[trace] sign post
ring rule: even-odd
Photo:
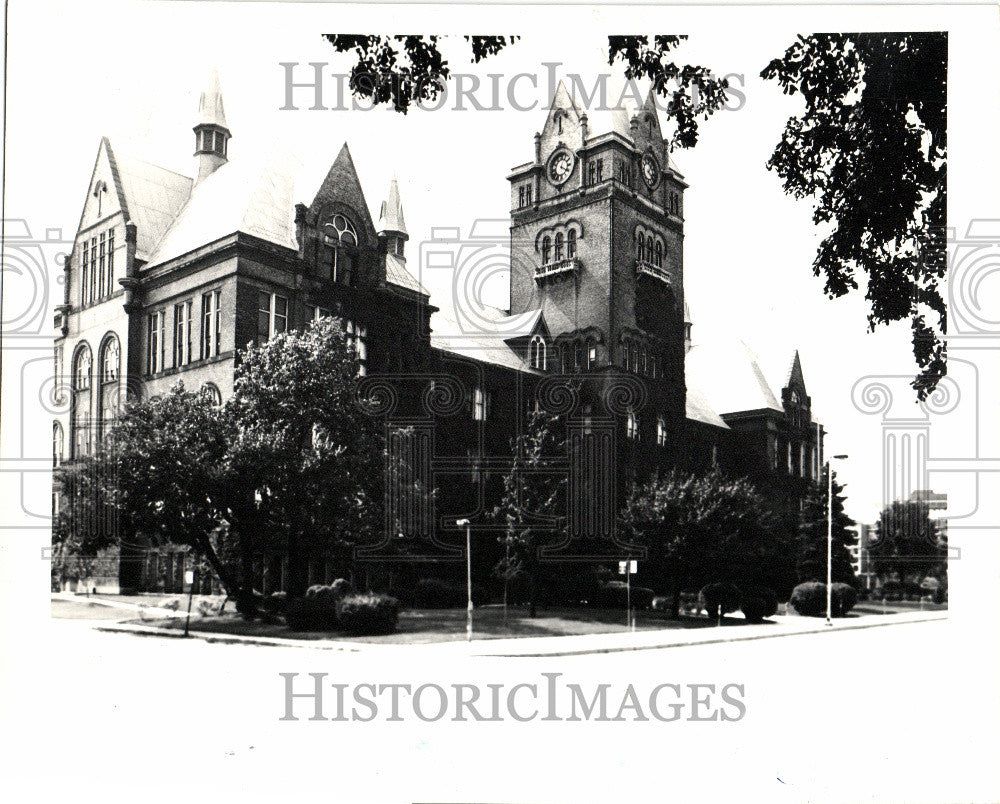
[[[631,606],[630,581],[631,575],[637,572],[637,560],[624,560],[619,562],[619,574],[626,574],[627,608],[627,620],[626,624],[629,629],[634,631],[634,619],[632,615]]]
[[[193,570],[187,570],[185,573],[185,581],[189,586],[189,601],[188,605],[184,631],[184,637],[189,637],[189,627],[193,597],[195,585],[195,574]]]

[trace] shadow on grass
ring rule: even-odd
[[[192,617],[190,628],[194,631],[241,636],[310,640],[334,639],[340,641],[387,644],[424,644],[465,640],[466,614],[465,609],[429,610],[410,610],[400,612],[397,630],[394,634],[375,636],[359,636],[337,631],[309,632],[296,632],[281,624],[245,620],[237,615],[206,617]],[[510,610],[505,624],[502,606],[484,606],[474,611],[474,636],[476,640],[620,633],[630,630],[625,623],[625,612],[620,610],[588,608],[540,610],[535,618],[525,616],[522,609]],[[716,620],[704,617],[683,615],[676,620],[661,612],[635,612],[635,631],[715,628],[719,626]],[[130,622],[175,631],[184,629],[184,618],[165,620],[134,620]],[[722,622],[723,627],[748,625],[744,619],[725,617]]]

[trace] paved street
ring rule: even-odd
[[[954,666],[958,637],[947,621],[623,653],[536,658],[496,658],[463,656],[463,646],[402,647],[358,654],[298,648],[256,646],[98,632],[96,620],[53,620],[30,662],[10,662],[17,683],[4,690],[6,716],[19,726],[4,733],[5,784],[29,785],[39,798],[102,802],[136,794],[141,801],[227,799],[270,801],[316,796],[343,802],[389,801],[578,802],[607,799],[606,778],[621,780],[615,797],[674,801],[860,801],[876,795],[891,801],[973,801],[993,763],[988,741],[954,736],[971,723],[996,728],[995,685],[988,665]],[[543,673],[557,673],[589,690],[604,682],[618,689],[630,683],[642,694],[658,684],[743,684],[746,716],[738,722],[458,722],[418,720],[358,722],[309,721],[311,702],[301,705],[298,722],[281,722],[285,704],[282,672],[296,673],[307,690],[310,672],[327,673],[330,683],[439,684],[540,683]],[[572,768],[552,768],[545,750],[556,742],[579,762]],[[521,781],[527,771],[544,782],[526,790]],[[943,690],[934,682],[947,671],[954,688]],[[912,768],[938,769],[924,777]]]

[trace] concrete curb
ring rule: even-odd
[[[385,644],[331,640],[301,640],[272,637],[231,635],[191,629],[188,635],[211,643],[302,648],[358,653],[431,648],[438,651],[457,653],[473,657],[506,658],[538,658],[641,651],[759,640],[822,633],[834,633],[880,627],[947,620],[947,612],[934,612],[887,615],[872,615],[847,621],[841,620],[829,628],[822,622],[802,628],[790,627],[787,621],[813,618],[783,618],[779,624],[756,626],[741,626],[725,635],[714,636],[714,630],[688,630],[668,629],[657,631],[550,637],[526,637],[506,639],[474,640],[471,644],[460,640],[417,644]],[[136,624],[96,625],[95,630],[144,636],[184,639],[184,634],[175,630]],[[586,645],[586,641],[603,640],[605,644]],[[606,644],[608,639],[617,640],[620,644]],[[699,634],[706,634],[706,638],[690,638]],[[687,635],[687,639],[680,639],[675,635]],[[540,640],[551,644],[541,646]],[[651,641],[642,641],[643,636]]]

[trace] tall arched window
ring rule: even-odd
[[[98,438],[102,440],[113,426],[117,417],[119,405],[120,351],[119,341],[115,335],[111,335],[105,341],[101,349],[99,374],[100,380],[99,390],[100,398],[100,416]]]
[[[222,403],[222,397],[221,392],[217,386],[211,382],[206,382],[202,387],[200,392],[203,398],[207,401],[214,407],[219,407]]]
[[[567,258],[574,258],[576,255],[576,233],[574,229],[570,229],[567,234],[566,249],[566,254]]]
[[[627,438],[637,440],[639,437],[639,421],[635,412],[630,409],[627,415]]]
[[[564,237],[561,232],[555,234],[555,253],[554,258],[557,262],[563,259],[563,251]]]
[[[640,234],[637,239],[637,260],[642,263],[645,259],[645,242],[644,237]]]
[[[654,264],[658,267],[662,267],[663,250],[661,242],[657,241],[655,245],[654,256]]]
[[[53,467],[58,467],[62,464],[64,452],[64,434],[62,426],[59,422],[53,422]]]
[[[665,446],[668,440],[666,422],[664,415],[660,415],[657,419],[657,444],[660,446]]]
[[[551,240],[549,236],[545,236],[542,241],[542,263],[547,265],[550,261],[551,253]]]
[[[84,343],[78,347],[74,357],[73,370],[73,392],[71,416],[71,439],[72,457],[79,457],[89,453],[91,444],[92,395],[91,391],[92,375],[92,353],[88,344]]]
[[[654,257],[653,239],[651,235],[647,236],[646,243],[646,257],[647,261],[652,261]]]
[[[330,221],[324,225],[324,240],[329,249],[326,255],[328,264],[324,272],[335,282],[350,285],[356,251],[358,244],[358,237],[355,227],[345,215],[335,214]]]
[[[531,339],[529,351],[530,364],[533,369],[546,370],[546,345],[544,340],[540,335],[536,335]]]

